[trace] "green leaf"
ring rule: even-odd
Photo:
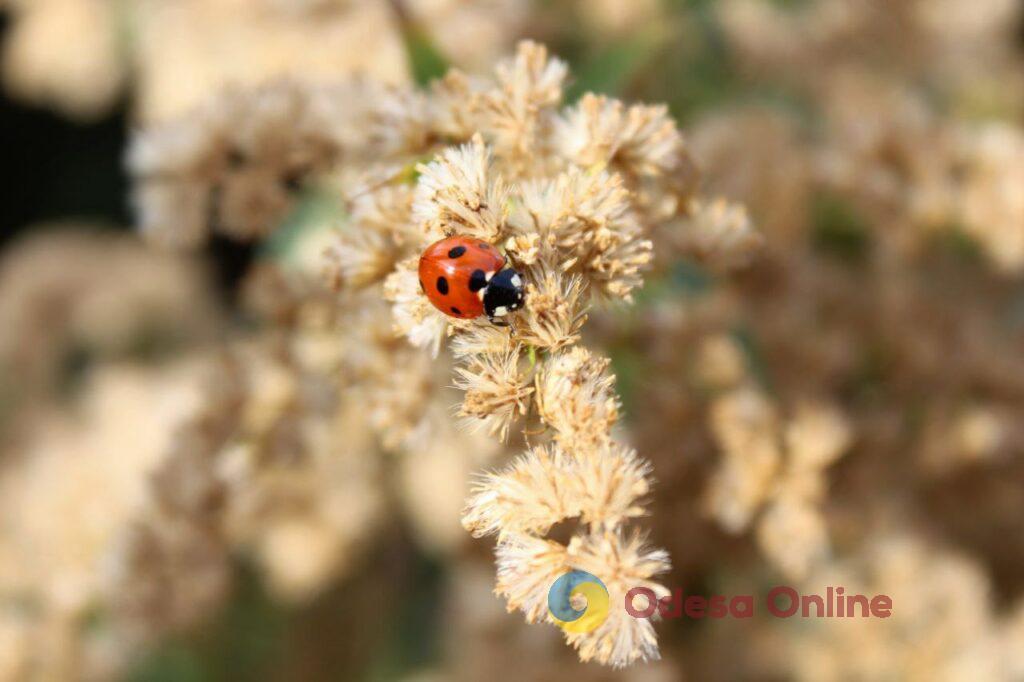
[[[657,51],[664,42],[662,38],[651,34],[648,34],[613,43],[584,61],[577,69],[577,78],[567,90],[568,101],[574,101],[585,93],[590,92],[618,95],[640,71],[645,66],[652,61]]]
[[[424,85],[445,75],[451,66],[448,61],[425,32],[417,27],[408,27],[404,32],[405,44],[415,82],[420,85]]]

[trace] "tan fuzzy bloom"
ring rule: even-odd
[[[638,457],[632,448],[609,442],[601,452],[577,457],[571,473],[578,482],[580,515],[583,521],[595,528],[615,528],[631,518],[642,516],[645,512],[638,501],[650,492],[650,484],[648,478],[651,472],[650,463]]]
[[[451,69],[444,76],[430,83],[430,99],[428,103],[431,122],[437,132],[453,140],[469,141],[478,130],[479,116],[478,100],[489,85],[488,81],[470,76],[457,69]]]
[[[566,158],[583,167],[610,167],[623,173],[637,190],[642,192],[641,201],[652,207],[665,195],[671,195],[674,200],[669,208],[678,210],[696,189],[697,173],[684,141],[665,105],[635,105],[627,108],[622,102],[599,95],[587,94],[559,120],[557,138],[560,151]]]
[[[963,187],[957,198],[959,212],[966,232],[979,243],[997,268],[1007,273],[1018,274],[1024,269],[1024,188],[1024,131],[1007,124],[990,124],[963,134],[962,164],[966,169]]]
[[[412,222],[412,204],[414,196],[414,188],[406,183],[393,183],[383,185],[361,193],[353,198],[351,208],[351,221],[354,229],[361,231],[375,231],[390,236],[396,245],[405,245],[420,246],[423,236]]]
[[[804,579],[812,567],[827,557],[829,546],[829,541],[824,519],[815,505],[801,500],[783,498],[771,504],[766,510],[758,525],[757,532],[758,543],[767,557],[787,578]]]
[[[534,112],[538,109],[559,104],[562,98],[562,88],[568,73],[568,67],[564,61],[549,56],[547,48],[543,45],[528,40],[520,43],[513,58],[500,61],[495,68],[496,81],[499,88],[506,93],[519,110],[526,113]]]
[[[565,189],[568,179],[560,175],[555,179],[538,179],[523,181],[517,187],[517,195],[508,219],[508,226],[514,237],[529,237],[524,244],[528,246],[533,242],[540,241],[543,246],[551,247],[558,246],[555,233],[560,223],[569,212],[565,205],[568,199]]]
[[[553,351],[578,342],[580,331],[587,318],[586,312],[585,287],[582,278],[577,275],[568,276],[548,267],[540,267],[533,271],[535,279],[527,283],[526,305],[517,317],[517,333],[520,341],[534,347]]]
[[[577,479],[569,457],[557,447],[538,446],[518,458],[503,471],[487,474],[476,484],[463,516],[463,525],[476,537],[498,533],[499,540],[507,534],[546,534],[555,523],[578,515],[581,498]]]
[[[508,238],[504,245],[506,252],[513,258],[515,262],[524,266],[529,266],[537,263],[540,255],[541,239],[540,235],[535,232],[513,235]]]
[[[548,358],[539,369],[536,378],[538,411],[545,422],[554,429],[556,441],[570,452],[584,455],[605,444],[610,437],[610,429],[619,418],[619,403],[613,391],[614,376],[606,372],[611,361],[596,356],[584,348],[575,347]]]
[[[335,240],[325,251],[324,277],[329,286],[336,292],[345,287],[356,289],[365,287],[381,280],[393,270],[398,253],[388,235],[372,230],[358,230],[352,227],[347,230],[338,232]]]
[[[497,583],[494,592],[506,597],[508,611],[519,610],[525,614],[527,622],[533,623],[549,621],[548,594],[552,584],[563,574],[569,570],[567,551],[564,546],[556,542],[526,535],[513,535],[500,542],[495,550],[497,559]]]
[[[804,469],[819,470],[835,461],[849,445],[851,440],[851,432],[846,420],[835,408],[817,403],[801,403],[797,408],[793,417],[787,425],[784,436],[790,465],[795,468]]]
[[[995,461],[1005,452],[1008,444],[1014,441],[1014,418],[998,404],[988,403],[979,404],[975,403],[958,407],[952,414],[939,410],[928,416],[925,428],[925,443],[922,460],[926,467],[935,472],[948,472],[967,465]]]
[[[395,447],[406,439],[420,421],[431,392],[431,360],[420,353],[403,348],[401,352],[390,352],[383,357],[381,365],[374,366],[360,379],[364,379],[365,405],[363,415],[378,432],[383,443],[388,447]]]
[[[575,254],[580,271],[592,280],[597,290],[613,298],[624,298],[628,300],[631,291],[642,284],[641,270],[649,264],[652,258],[652,243],[643,238],[643,229],[629,201],[629,194],[620,176],[604,173],[586,173],[572,171],[558,180],[561,185],[557,191],[565,197],[566,219],[557,225],[556,239],[569,254]]]
[[[463,525],[476,536],[496,534],[501,538],[508,534],[524,534],[545,535],[556,523],[575,517],[595,528],[614,528],[630,518],[641,516],[645,511],[636,502],[649,492],[650,464],[637,457],[634,451],[624,446],[609,444],[604,451],[585,456],[569,455],[557,446],[537,446],[520,457],[505,470],[485,475],[475,487],[463,516]]]
[[[745,528],[760,505],[769,494],[782,457],[778,431],[778,420],[774,410],[767,400],[753,390],[741,388],[716,401],[712,408],[711,426],[725,453],[725,461],[712,482],[711,494],[708,501],[712,513],[726,529],[737,533]]]
[[[590,266],[596,274],[594,278],[598,286],[597,291],[601,291],[609,298],[632,302],[632,291],[642,285],[641,270],[649,264],[652,258],[652,243],[647,240],[628,240],[614,249],[597,255],[590,261]]]
[[[507,439],[512,422],[526,414],[534,387],[529,386],[529,380],[519,368],[519,347],[504,355],[484,355],[474,358],[468,366],[456,368],[457,378],[454,386],[466,392],[458,414],[469,419],[470,423],[476,422],[491,435],[503,441]]]
[[[850,443],[851,435],[845,419],[835,408],[824,404],[801,403],[792,418],[784,422],[780,420],[772,404],[762,395],[750,388],[739,388],[716,401],[712,410],[712,429],[724,452],[724,460],[714,478],[708,500],[710,511],[727,530],[738,533],[755,520],[758,543],[770,561],[789,578],[803,578],[813,566],[827,557],[829,545],[825,520],[819,507],[826,489],[823,469],[840,456]]]
[[[636,587],[650,588],[659,598],[669,595],[668,589],[650,579],[670,569],[667,553],[662,550],[648,548],[640,534],[624,535],[620,532],[604,532],[574,538],[568,549],[569,559],[573,568],[586,571],[600,578],[608,590],[611,606],[606,620],[596,630],[586,633],[566,633],[566,641],[578,649],[581,659],[585,661],[593,660],[604,665],[619,667],[639,661],[657,659],[659,655],[652,620],[648,618],[634,618],[622,607],[627,592]]]
[[[491,170],[491,154],[479,134],[467,145],[445,150],[435,161],[425,165],[421,164],[416,167],[420,174],[413,206],[413,217],[430,241],[458,233],[495,243],[501,235],[505,219],[508,191],[503,181]]]
[[[452,337],[449,348],[455,358],[468,358],[472,356],[489,355],[505,355],[515,351],[515,341],[507,329],[488,324],[473,324]]]
[[[396,332],[405,337],[415,346],[427,349],[436,357],[448,325],[448,319],[435,309],[423,294],[420,287],[418,276],[418,256],[413,256],[399,263],[395,271],[388,275],[384,283],[384,297],[391,302]]]
[[[563,83],[567,74],[567,65],[559,59],[549,59],[546,47],[529,41],[521,43],[514,58],[500,62],[496,67],[496,87],[484,94],[481,100],[482,125],[490,131],[490,138],[498,151],[508,159],[513,170],[519,173],[529,170],[529,165],[536,162],[539,156],[536,148],[540,142],[539,137],[549,127],[554,116],[553,106],[561,101]]]
[[[643,230],[638,215],[632,208],[629,191],[625,186],[621,176],[604,172],[588,172],[575,168],[551,180],[522,183],[519,200],[509,218],[510,228],[525,239],[524,245],[528,250],[536,240],[543,257],[551,258],[565,271],[580,273],[595,285],[594,291],[616,298],[627,298],[630,291],[642,283],[641,271],[651,260],[651,243],[643,238]]]
[[[99,119],[111,107],[126,79],[127,63],[123,58],[118,38],[118,5],[110,2],[84,2],[77,0],[51,0],[39,2],[3,2],[4,10],[11,15],[11,30],[4,43],[2,71],[5,88],[16,96],[37,104],[55,106],[76,119],[85,121]]]
[[[744,206],[718,198],[709,203],[697,200],[691,201],[691,215],[677,238],[677,242],[683,250],[691,253],[703,262],[713,267],[724,269],[745,265],[764,243],[763,237],[755,229]]]
[[[720,333],[703,339],[699,347],[696,371],[702,382],[712,389],[725,389],[734,388],[745,379],[747,370],[746,359],[741,348],[735,339],[726,334]]]

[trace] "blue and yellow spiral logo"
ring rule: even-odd
[[[548,607],[556,623],[566,631],[574,633],[588,633],[599,627],[608,617],[610,600],[608,590],[600,579],[585,571],[573,570],[562,575],[552,584],[548,594]],[[581,595],[588,601],[584,610],[574,609],[571,602],[572,596]]]

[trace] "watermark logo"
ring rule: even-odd
[[[548,609],[558,625],[568,632],[575,633],[588,633],[596,629],[607,619],[610,608],[610,600],[608,591],[603,582],[594,575],[584,571],[572,570],[558,578],[552,585],[548,593]],[[573,597],[586,597],[586,607],[579,610],[573,607],[572,602]]]

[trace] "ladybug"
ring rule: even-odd
[[[462,319],[473,319],[485,313],[492,323],[501,324],[500,318],[523,306],[525,293],[522,276],[513,269],[505,267],[507,260],[495,247],[481,240],[457,235],[435,242],[424,251],[419,261],[418,272],[421,289],[436,308],[447,315]]]

